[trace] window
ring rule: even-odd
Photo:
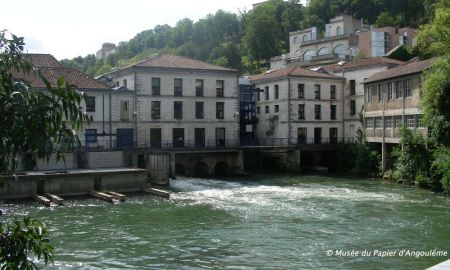
[[[307,142],[307,128],[298,128],[297,131],[297,143],[300,144],[306,144]]]
[[[330,85],[330,99],[336,99],[336,85]]]
[[[216,128],[216,146],[222,147],[226,146],[225,133],[225,128]]]
[[[205,129],[203,128],[196,128],[194,129],[195,141],[195,147],[201,147],[199,148],[205,147]]]
[[[224,119],[224,102],[216,102],[216,118],[219,119]]]
[[[86,105],[86,112],[95,112],[95,97],[89,96],[88,95],[85,99]]]
[[[321,118],[321,105],[315,105],[315,118],[316,120],[320,120]]]
[[[274,99],[279,99],[279,87],[280,86],[276,85],[274,87]]]
[[[336,120],[336,105],[330,105],[330,119],[332,120]]]
[[[196,79],[195,83],[196,91],[196,96],[202,96],[204,95],[203,91],[204,93],[204,81],[201,79]]]
[[[391,82],[387,84],[387,90],[388,100],[392,100],[393,99],[393,95],[392,82]]]
[[[310,50],[306,51],[303,55],[303,60],[306,61],[310,61],[315,54],[314,51]]]
[[[298,84],[298,97],[299,99],[303,99],[304,97],[304,93],[305,85],[303,84]]]
[[[123,85],[126,89],[127,87],[127,79],[124,79],[123,81]]]
[[[152,95],[155,96],[159,96],[160,94],[160,78],[152,78]]]
[[[261,99],[261,92],[258,91],[257,96],[257,101],[260,101]]]
[[[315,99],[320,99],[321,93],[321,86],[316,84],[314,87],[315,91]]]
[[[279,105],[275,105],[274,108],[275,113],[278,113],[279,111]]]
[[[415,128],[416,126],[415,119],[415,115],[405,115],[405,122],[407,127],[410,128]]]
[[[366,88],[367,96],[367,103],[371,103],[372,101],[372,97],[371,88],[369,87]]]
[[[260,106],[257,106],[256,109],[256,113],[259,114],[260,114]]]
[[[222,80],[217,80],[216,83],[216,96],[219,97],[224,97],[224,81]]]
[[[151,118],[154,119],[160,119],[161,108],[161,104],[160,101],[152,101],[151,104]]]
[[[340,44],[336,46],[333,51],[334,51],[334,53],[339,55],[340,58],[345,57],[346,53],[347,55],[347,50],[345,46],[341,44]]]
[[[183,117],[183,105],[182,107],[183,103],[180,101],[175,101],[174,104],[174,118],[177,119],[182,119]]]
[[[322,129],[320,128],[314,128],[314,143],[317,144],[321,144],[322,142]]]
[[[350,103],[350,115],[356,115],[356,102],[355,100],[351,100]]]
[[[356,81],[354,80],[350,80],[350,95],[355,95],[356,93]]]
[[[366,117],[368,118],[365,118],[365,122],[367,130],[368,129],[373,129],[374,127],[374,118],[370,117]]]
[[[393,117],[391,116],[385,116],[385,128],[392,128],[393,126]]]
[[[269,100],[269,88],[267,85],[265,88],[265,100]]]
[[[270,106],[265,106],[265,113],[269,113],[270,112],[269,107]]]
[[[88,143],[93,142],[97,142],[97,130],[95,129],[86,129],[85,132],[85,142]]]
[[[331,144],[336,144],[338,140],[338,134],[337,136],[338,130],[337,128],[330,128],[329,131],[329,139]]]
[[[383,128],[383,118],[381,117],[375,117],[375,128]]]
[[[175,78],[174,81],[174,96],[182,96],[182,79],[180,78]]]
[[[342,29],[339,25],[336,29],[336,35],[338,36],[343,34],[342,31]]]
[[[129,102],[127,101],[120,101],[120,120],[123,121],[129,121]]]
[[[377,85],[377,90],[378,102],[382,102],[383,101],[382,90],[382,85],[380,84]]]
[[[393,118],[394,122],[393,125],[394,123],[394,127],[399,128],[403,125],[402,116],[400,115],[395,116]]]
[[[405,95],[403,96],[407,97],[411,97],[412,96],[412,92],[410,86],[410,80],[404,80],[404,87]]]
[[[402,92],[401,85],[402,85],[401,81],[397,81],[396,84],[395,92],[396,94],[396,99],[402,98]]]
[[[195,118],[198,119],[204,119],[204,102],[195,102]]]
[[[331,53],[331,52],[330,48],[324,47],[323,47],[318,51],[318,55],[326,55]]]
[[[299,104],[298,107],[298,119],[300,120],[304,120],[305,118],[305,104]]]

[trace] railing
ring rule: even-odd
[[[88,150],[117,150],[138,148],[167,150],[188,149],[209,149],[232,148],[236,148],[241,146],[292,147],[303,145],[349,143],[355,143],[356,140],[352,137],[339,138],[319,137],[300,137],[296,139],[292,138],[289,143],[289,138],[273,138],[251,139],[233,139],[201,140],[178,140],[180,141],[165,140],[160,142],[152,143],[148,141],[128,142],[104,139],[105,140],[98,139],[94,142],[82,142],[82,147]]]

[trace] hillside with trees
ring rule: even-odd
[[[144,59],[152,54],[168,52],[227,67],[237,68],[244,74],[255,73],[267,67],[267,61],[272,57],[289,51],[289,32],[312,26],[317,26],[319,30],[323,30],[325,24],[331,18],[340,14],[347,14],[363,19],[365,23],[374,24],[380,27],[389,25],[417,27],[427,22],[434,0],[398,0],[394,1],[382,0],[310,0],[306,7],[300,4],[298,0],[283,1],[279,0],[270,0],[254,9],[236,14],[219,10],[214,14],[210,14],[196,22],[186,18],[179,20],[174,27],[167,25],[157,25],[152,29],[143,31],[128,41],[119,43],[115,52],[103,60],[97,60],[93,54],[84,57],[80,56],[72,59],[65,59],[61,61],[64,66],[76,68],[90,75],[98,75],[108,72],[114,67],[120,67]]]

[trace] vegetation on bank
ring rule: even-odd
[[[441,0],[436,3],[434,15],[429,22],[421,27],[417,40],[417,47],[423,57],[434,57],[435,59],[432,65],[423,75],[421,107],[424,114],[424,120],[430,130],[427,138],[406,128],[401,130],[402,144],[394,150],[395,164],[392,174],[393,178],[399,181],[430,188],[448,193],[450,189],[450,41],[449,37],[450,29],[450,0]]]
[[[119,43],[116,51],[104,60],[96,60],[94,54],[60,61],[64,66],[76,68],[92,76],[108,72],[114,67],[122,67],[143,59],[153,54],[168,52],[177,54],[195,59],[241,70],[243,74],[257,73],[268,67],[268,60],[272,57],[280,55],[289,51],[289,32],[316,26],[319,36],[323,36],[324,27],[329,19],[341,14],[348,14],[361,19],[367,24],[375,24],[379,27],[388,26],[406,26],[417,27],[425,22],[431,13],[434,0],[398,0],[394,1],[382,0],[310,0],[305,8],[298,0],[285,1],[281,0],[271,0],[251,10],[241,12],[237,14],[219,10],[214,14],[210,14],[196,22],[186,18],[181,20],[173,27],[166,25],[157,25],[152,29],[143,31],[128,41]]]
[[[29,152],[41,159],[48,159],[52,154],[56,154],[59,160],[62,156],[62,152],[68,147],[76,145],[79,141],[74,130],[78,130],[87,119],[80,106],[85,96],[77,91],[62,78],[58,79],[56,88],[52,88],[50,83],[38,71],[34,71],[31,64],[24,59],[23,52],[24,44],[23,39],[4,31],[0,31],[0,150],[0,181],[3,181],[4,177],[13,173],[17,165],[17,158],[24,153]],[[26,218],[22,221],[0,222],[0,269],[37,269],[34,259],[43,260],[45,264],[52,261],[54,251],[47,238],[48,232],[45,224],[39,221]],[[19,74],[27,74],[32,73],[42,79],[47,87],[46,93],[39,89],[33,89],[24,81],[17,79]]]

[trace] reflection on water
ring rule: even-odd
[[[16,206],[8,205],[6,217],[28,215],[44,220],[51,228],[51,239],[57,251],[55,269],[295,269],[423,269],[446,259],[444,258],[419,258],[394,257],[386,258],[366,257],[340,258],[326,256],[326,250],[332,249],[357,250],[389,249],[394,250],[409,249],[426,250],[435,248],[441,250],[449,249],[450,235],[449,199],[426,191],[376,181],[336,179],[316,176],[285,176],[233,181],[226,181],[190,178],[179,178],[170,182],[174,193],[170,200],[139,194],[131,195],[125,203],[112,205],[93,199],[69,200],[64,207],[48,209],[38,207],[34,204]]]

